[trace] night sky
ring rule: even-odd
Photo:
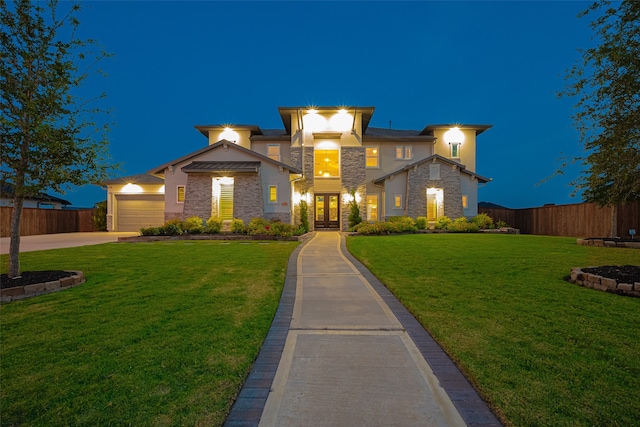
[[[578,49],[591,46],[590,17],[576,18],[590,3],[578,1],[326,2],[169,2],[165,1],[121,2],[84,2],[79,36],[95,38],[114,57],[101,64],[108,77],[90,79],[82,92],[92,96],[104,91],[108,95],[103,105],[114,109],[111,118],[116,125],[110,135],[110,154],[122,167],[113,177],[141,173],[207,145],[207,140],[193,126],[205,124],[254,124],[264,128],[283,128],[277,106],[376,106],[370,126],[420,130],[430,123],[489,124],[494,126],[477,138],[477,173],[494,180],[479,189],[479,199],[514,208],[581,202],[581,197],[572,197],[569,183],[580,171],[574,166],[564,175],[536,185],[557,170],[562,156],[583,153],[570,115],[576,100],[556,97],[565,86],[564,73],[581,58]],[[77,207],[88,207],[106,198],[106,190],[90,185],[66,193],[63,197]]]

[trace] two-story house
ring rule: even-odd
[[[365,221],[380,221],[391,216],[424,216],[433,221],[443,215],[453,218],[477,215],[477,186],[490,180],[476,174],[476,137],[492,126],[488,125],[429,125],[420,130],[403,130],[369,127],[375,107],[279,107],[284,129],[263,129],[255,125],[204,125],[195,127],[208,139],[209,144],[203,148],[154,168],[146,174],[114,179],[104,183],[108,190],[108,229],[115,231],[137,231],[141,227],[159,225],[172,218],[185,218],[196,215],[205,220],[214,215],[223,219],[240,218],[247,223],[251,218],[260,217],[298,224],[301,200],[307,200],[310,223],[314,229],[348,229],[349,202],[355,197]]]

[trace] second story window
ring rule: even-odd
[[[366,167],[369,168],[378,168],[379,166],[379,148],[377,147],[367,147],[365,148],[366,154]]]
[[[401,160],[408,160],[412,158],[413,158],[412,146],[396,146],[396,159]]]
[[[280,144],[268,144],[267,147],[267,157],[277,161],[281,161],[280,152]]]
[[[177,202],[180,203],[184,203],[185,199],[185,186],[183,185],[178,185],[177,188]]]
[[[450,144],[451,154],[451,158],[460,158],[460,143],[452,143]]]
[[[340,176],[339,154],[339,150],[331,149],[333,150],[314,150],[314,176],[327,178]]]

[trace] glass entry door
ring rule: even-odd
[[[339,208],[339,194],[315,194],[315,218],[314,229],[339,229],[339,219],[340,215]]]

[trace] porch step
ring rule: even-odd
[[[222,223],[221,233],[222,232],[230,232],[231,230],[231,228],[232,220],[224,220]]]

